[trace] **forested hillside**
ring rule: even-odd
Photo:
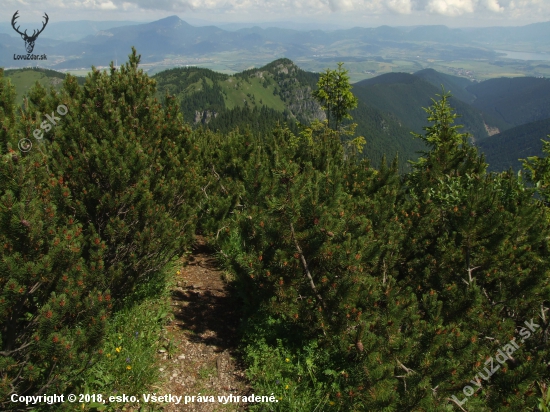
[[[533,145],[528,137],[524,142],[524,137],[550,134],[550,130],[539,129],[535,134],[531,122],[546,119],[545,107],[550,107],[545,100],[548,82],[544,79],[529,78],[521,79],[495,79],[479,83],[463,78],[425,69],[411,75],[406,73],[393,73],[376,77],[353,85],[353,91],[359,99],[358,107],[351,111],[358,133],[368,140],[362,154],[378,167],[383,157],[390,158],[399,155],[398,168],[401,173],[411,171],[409,160],[415,160],[426,147],[422,140],[412,138],[411,131],[422,132],[424,112],[422,108],[430,105],[432,97],[444,88],[453,95],[451,103],[459,115],[465,131],[471,133],[474,141],[487,157],[491,170],[502,171],[513,165],[516,170],[519,166],[519,157],[540,155],[540,143]],[[153,76],[157,83],[156,97],[162,101],[166,93],[176,96],[185,120],[194,128],[201,127],[224,133],[237,129],[251,133],[264,133],[279,125],[287,124],[294,133],[298,133],[298,123],[307,124],[316,119],[325,119],[325,114],[312,96],[320,74],[303,71],[288,59],[279,59],[261,68],[248,70],[231,76],[196,67],[180,68],[163,71]],[[37,80],[46,86],[59,87],[63,74],[54,71],[27,69],[6,72],[16,86],[18,102],[22,102],[23,93]],[[518,127],[504,139],[492,138],[486,143],[482,143],[489,137],[504,132],[513,127]]]
[[[351,112],[359,134],[365,136],[368,142],[362,153],[378,166],[383,157],[399,156],[398,165],[400,172],[411,171],[408,160],[416,160],[425,146],[422,141],[412,138],[410,131],[422,132],[424,112],[422,108],[430,105],[432,97],[443,89],[452,92],[451,104],[459,115],[465,131],[470,133],[474,141],[478,143],[493,135],[513,127],[510,118],[496,113],[504,100],[513,101],[526,114],[535,103],[545,107],[545,102],[531,103],[531,91],[518,96],[515,88],[506,87],[498,97],[494,93],[496,80],[476,84],[466,79],[437,72],[430,68],[413,74],[393,73],[380,76],[354,84],[353,92],[359,99],[359,106]],[[315,118],[323,119],[324,115],[319,106],[311,96],[319,75],[300,70],[289,59],[280,59],[261,68],[248,70],[233,76],[228,76],[199,68],[174,69],[154,75],[159,85],[159,96],[166,92],[174,93],[179,97],[185,119],[196,125],[202,125],[225,133],[235,129],[246,130],[251,124],[256,125],[252,129],[265,131],[286,122],[293,131],[298,130],[295,121],[306,124]],[[480,147],[492,161],[498,157],[496,146],[489,144]],[[504,152],[513,157],[514,148],[505,146],[498,149],[498,153]],[[523,81],[527,84],[540,83],[540,78]],[[528,118],[518,118],[519,125]],[[511,81],[515,84],[516,80],[506,79],[507,84]],[[497,161],[499,166],[509,163]]]
[[[483,141],[479,142],[478,146],[481,151],[486,154],[486,160],[489,165],[489,170],[494,171],[501,171],[511,168],[516,171],[521,170],[522,166],[520,159],[525,159],[532,156],[543,156],[543,147],[542,140],[546,138],[550,133],[550,119],[546,119],[515,127],[490,137]]]
[[[282,113],[287,121],[307,123],[316,118],[322,118],[323,114],[318,103],[313,100],[311,93],[316,86],[318,75],[302,71],[288,59],[279,59],[261,68],[248,70],[233,76],[224,75],[205,69],[194,68],[174,69],[156,74],[153,78],[157,81],[159,97],[167,93],[175,95],[180,101],[184,118],[191,123],[199,123],[206,124],[223,112],[238,108],[251,111],[255,108],[260,109],[264,106]],[[235,119],[227,124],[218,121],[217,127],[224,131],[229,131],[233,126],[237,125],[243,128],[247,123]],[[257,121],[262,122],[262,118],[258,116]],[[253,114],[247,114],[246,119]]]
[[[475,95],[475,99],[472,104],[476,107],[492,116],[505,122],[511,127],[549,118],[550,118],[550,80],[548,79],[527,77],[523,78],[507,78],[491,79],[477,84],[473,84],[467,87],[467,90]]]
[[[414,73],[414,75],[439,88],[442,86],[447,90],[451,92],[454,97],[467,103],[471,103],[475,100],[475,96],[471,92],[467,90],[468,86],[472,85],[472,81],[462,77],[454,76],[438,72],[433,69],[424,69]]]
[[[422,140],[414,138],[411,134],[411,129],[404,123],[395,114],[372,107],[360,99],[358,103],[358,107],[350,112],[353,118],[353,122],[357,123],[357,134],[365,137],[367,143],[364,148],[361,156],[369,159],[373,165],[381,165],[383,158],[392,159],[398,155],[398,170],[402,173],[411,171],[411,167],[408,161],[417,159],[420,152],[426,149],[426,145]]]
[[[23,107],[17,104],[15,90],[0,68],[0,395],[1,410],[20,410],[20,403],[10,401],[11,397],[77,393],[125,394],[160,393],[155,353],[171,346],[163,336],[168,285],[174,282],[174,260],[186,254],[199,234],[213,250],[237,303],[241,360],[254,395],[272,395],[278,402],[245,404],[250,411],[510,411],[546,411],[550,405],[548,397],[550,270],[550,144],[539,158],[529,158],[526,181],[511,172],[489,173],[484,159],[461,130],[448,93],[437,94],[422,115],[423,131],[415,135],[426,150],[407,173],[399,173],[397,160],[388,159],[377,166],[359,154],[363,141],[350,130],[349,109],[369,111],[354,98],[345,69],[327,70],[312,93],[329,121],[308,121],[298,133],[280,124],[272,129],[235,130],[227,133],[190,125],[179,104],[187,91],[226,82],[231,78],[201,80],[189,72],[183,81],[168,78],[164,86],[179,92],[159,102],[157,84],[139,68],[140,58],[134,48],[127,64],[102,72],[94,69],[81,87],[74,76],[67,76],[58,92],[49,93],[40,83],[29,91]],[[113,411],[143,407],[135,399],[120,403],[95,399],[82,409]],[[279,80],[266,68],[263,81],[285,81],[283,66],[275,65]],[[39,127],[48,113],[61,118],[48,131]],[[74,410],[72,403],[56,404],[54,410]],[[34,411],[51,411],[52,405],[37,404]],[[379,117],[375,126],[391,119]],[[43,139],[33,132],[44,130]],[[405,88],[397,83],[394,93]]]
[[[181,98],[181,106],[184,118],[197,126],[201,125],[225,133],[235,129],[264,132],[273,129],[276,124],[287,124],[293,132],[299,131],[296,122],[307,124],[316,119],[324,119],[325,115],[311,94],[316,87],[319,75],[301,70],[288,59],[280,59],[258,69],[251,69],[230,77],[203,69],[192,68],[168,70],[155,75],[159,88],[159,98],[164,92],[172,93]],[[365,155],[378,165],[384,156],[392,157],[399,154],[399,171],[410,170],[407,159],[417,159],[419,151],[425,148],[424,144],[410,135],[410,126],[403,122],[391,111],[382,110],[374,105],[370,107],[361,100],[359,107],[352,112],[358,133],[366,137],[369,143],[365,148]]]
[[[425,81],[418,76],[405,73],[392,73],[355,83],[354,92],[361,101],[384,112],[393,113],[407,127],[417,133],[421,132],[424,125],[423,114],[423,107],[429,106],[434,95],[442,92],[441,85],[437,87]],[[451,102],[456,111],[461,117],[461,122],[464,126],[464,130],[471,134],[475,140],[480,140],[488,136],[483,115],[479,110],[456,98],[452,98]],[[496,126],[491,124],[487,126]]]

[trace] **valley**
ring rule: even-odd
[[[538,76],[550,77],[550,64],[545,61],[514,59],[492,53],[484,58],[477,58],[467,55],[458,58],[444,59],[429,51],[409,52],[405,50],[382,49],[375,55],[362,53],[358,50],[350,50],[346,53],[336,46],[333,51],[328,51],[324,54],[308,56],[299,56],[292,58],[302,69],[314,72],[320,72],[329,65],[334,65],[339,61],[344,62],[348,68],[351,80],[355,82],[388,73],[397,72],[411,73],[424,69],[431,68],[444,73],[480,81],[498,77],[507,77]],[[150,74],[154,74],[169,68],[191,66],[206,68],[228,74],[234,74],[253,67],[259,67],[277,58],[285,56],[283,52],[274,54],[250,53],[239,51],[218,53],[199,58],[195,58],[180,56],[172,58],[168,58],[161,62],[144,64]],[[428,43],[419,45],[428,47]],[[446,48],[442,47],[441,52]]]
[[[445,73],[479,81],[499,77],[550,77],[550,48],[543,38],[550,36],[550,23],[540,23],[508,29],[497,27],[469,29],[457,29],[444,26],[389,27],[359,27],[337,30],[303,30],[299,28],[255,27],[227,30],[214,26],[194,26],[174,15],[149,23],[114,23],[115,27],[107,28],[107,21],[100,24],[83,23],[85,30],[79,35],[75,25],[63,26],[67,32],[65,38],[59,35],[60,27],[53,31],[53,38],[41,37],[40,50],[48,55],[48,60],[41,62],[39,66],[80,75],[87,73],[90,67],[106,68],[110,63],[123,61],[131,47],[135,46],[142,55],[142,68],[152,75],[171,68],[192,66],[209,69],[227,74],[235,74],[254,67],[260,67],[280,58],[289,58],[305,71],[318,72],[340,61],[345,63],[353,83],[383,74],[395,72],[412,73],[429,68]],[[26,63],[13,61],[11,55],[21,48],[20,39],[13,37],[12,27],[0,26],[0,65],[9,69],[25,67]]]

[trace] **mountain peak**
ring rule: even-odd
[[[177,15],[174,15],[149,23],[150,25],[161,26],[165,28],[175,28],[183,26],[189,27],[190,25],[186,22],[180,19]]]
[[[157,22],[176,23],[182,21],[177,15],[173,15],[162,19],[157,20],[156,22]]]

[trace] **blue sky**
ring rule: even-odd
[[[43,13],[47,12],[51,21],[98,20],[118,20],[151,21],[174,15],[195,25],[202,25],[208,22],[215,24],[238,22],[260,23],[271,21],[286,21],[314,23],[331,28],[360,26],[365,27],[374,27],[382,25],[405,26],[424,24],[444,24],[451,27],[497,26],[521,25],[550,20],[550,0],[155,0],[3,0],[3,10],[7,23],[16,9],[20,11],[20,21],[39,21]]]

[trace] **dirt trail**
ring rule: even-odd
[[[160,354],[160,368],[163,381],[159,386],[164,394],[196,396],[213,396],[217,401],[217,396],[246,395],[249,391],[243,368],[235,358],[235,351],[237,344],[237,327],[239,320],[234,301],[230,297],[215,260],[209,253],[202,238],[198,238],[192,254],[180,270],[175,288],[172,292],[173,321],[167,326],[166,338],[170,341],[167,351]],[[185,405],[168,405],[163,410],[167,412],[186,410],[206,412],[215,411],[246,410],[236,404],[202,403],[195,402]]]

